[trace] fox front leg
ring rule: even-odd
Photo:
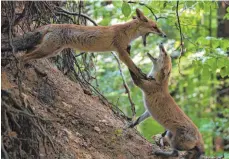
[[[128,126],[128,128],[133,128],[134,127],[143,121],[147,118],[150,117],[150,113],[147,111],[145,111],[138,119],[133,122],[131,122]]]
[[[122,49],[121,48],[117,50],[119,57],[120,60],[124,63],[125,63],[128,68],[137,76],[143,79],[147,79],[146,76],[147,75],[142,72],[141,71],[134,63],[130,57],[129,54],[130,48]]]

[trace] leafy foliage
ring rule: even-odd
[[[173,68],[170,83],[170,91],[175,100],[179,105],[194,122],[199,128],[204,138],[207,155],[221,155],[223,151],[213,152],[213,141],[216,136],[220,136],[224,139],[229,139],[229,102],[228,93],[221,93],[229,88],[229,61],[228,52],[229,40],[224,38],[217,38],[217,11],[219,8],[219,2],[193,1],[181,1],[178,9],[184,41],[185,52],[181,57],[180,69],[183,75],[182,77],[178,70],[178,57],[180,53],[180,37],[176,14],[176,1],[146,1],[147,6],[150,7],[157,17],[160,17],[157,22],[159,27],[166,32],[168,39],[163,39],[155,35],[150,35],[147,40],[147,46],[143,47],[141,39],[137,39],[132,43],[131,56],[135,63],[145,72],[149,72],[152,67],[152,64],[146,55],[146,51],[157,57],[159,50],[157,45],[160,41],[164,43],[168,52],[173,58]],[[116,61],[113,56],[105,54],[96,54],[97,80],[102,93],[112,102],[125,112],[129,117],[131,114],[130,105],[124,89]],[[101,25],[110,25],[118,23],[122,23],[130,20],[130,16],[135,15],[135,9],[140,8],[148,18],[154,19],[152,12],[146,7],[137,3],[133,3],[113,1],[109,4],[105,5],[100,2],[88,1],[87,6],[92,17]],[[137,116],[144,112],[144,108],[141,91],[137,87],[133,85],[126,66],[122,65],[123,70],[129,86],[131,90],[132,97],[136,105]],[[152,119],[148,119],[138,126],[138,130],[148,139],[152,141],[151,137],[156,134],[163,132],[163,128],[158,123]],[[223,19],[229,19],[229,7]]]
[[[126,16],[124,17],[128,17],[130,15],[131,11],[130,5],[125,1],[124,1],[122,5],[122,13]]]

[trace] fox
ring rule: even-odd
[[[129,123],[128,127],[132,128],[151,116],[160,124],[166,129],[166,132],[161,136],[165,136],[173,150],[170,152],[157,151],[153,153],[158,156],[169,157],[179,157],[179,151],[186,151],[185,156],[186,159],[200,159],[204,153],[204,143],[201,135],[197,127],[192,121],[183,111],[176,103],[170,94],[168,87],[170,74],[172,69],[172,65],[171,58],[167,53],[162,43],[159,45],[160,53],[158,59],[151,56],[149,53],[147,54],[155,66],[153,68],[150,72],[147,79],[144,79],[135,75],[129,68],[129,70],[131,77],[135,85],[141,89],[143,93],[144,104],[146,111],[138,118],[133,122]]]
[[[21,60],[25,63],[31,60],[54,56],[58,53],[65,48],[69,48],[78,49],[79,51],[92,52],[104,52],[113,51],[117,52],[119,59],[139,77],[145,77],[145,74],[139,71],[139,70],[130,57],[127,51],[128,47],[130,46],[130,42],[134,40],[139,37],[142,37],[143,43],[145,47],[146,43],[146,37],[151,33],[156,34],[160,36],[165,38],[166,34],[158,27],[156,22],[147,18],[140,9],[136,9],[136,16],[130,21],[123,24],[119,24],[108,26],[84,26],[72,24],[53,24],[42,26],[35,31],[41,33],[42,39],[38,45],[36,45],[34,49],[26,53],[21,56]]]

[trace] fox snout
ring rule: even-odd
[[[159,46],[160,52],[166,54],[166,51],[163,45],[163,43],[160,43]]]
[[[153,26],[152,31],[152,33],[155,33],[164,38],[168,37],[167,36],[164,32],[160,30],[157,26]]]
[[[155,31],[154,29],[151,33],[155,33],[164,38],[168,37],[167,36],[166,34],[158,29],[158,30]]]
[[[160,36],[164,38],[168,37],[167,36],[166,34],[158,29],[158,31],[157,31]]]
[[[168,37],[167,36],[167,35],[163,33],[160,35],[164,38]]]

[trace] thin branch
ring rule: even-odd
[[[80,0],[79,3],[78,11],[79,9],[78,13],[79,15],[77,21],[78,26],[80,23],[80,19],[81,13],[82,3],[84,3]]]
[[[133,4],[138,4],[147,8],[153,15],[156,21],[159,19],[163,19],[162,18],[166,19],[168,17],[157,17],[155,13],[154,12],[151,7],[150,7],[146,4],[141,2],[129,1],[127,2]]]
[[[229,93],[229,88],[226,88],[217,92],[219,93],[217,94],[221,95],[227,93]]]
[[[125,79],[121,66],[119,59],[116,54],[112,52],[112,53],[116,60],[117,61],[120,72],[120,76],[121,75],[123,81],[123,85],[126,91],[127,92],[124,92],[128,94],[128,98],[131,105],[132,115],[134,117],[136,113],[135,106],[135,105],[132,100],[130,93],[130,91]]]
[[[84,14],[81,13],[81,14],[73,12],[70,12],[63,9],[59,7],[56,8],[63,12],[70,15],[82,16],[83,17],[91,22],[96,26],[98,26],[96,22],[88,16]],[[59,12],[58,11],[58,13],[59,13]]]
[[[179,58],[178,59],[178,69],[180,74],[183,75],[180,70],[180,65],[181,57],[184,52],[184,46],[183,37],[180,21],[178,11],[179,5],[179,1],[177,1],[176,12],[178,27],[178,29],[180,33],[180,49],[181,49]]]
[[[59,16],[60,15],[64,16],[72,21],[73,24],[77,24],[76,23],[71,16],[65,13],[56,11],[55,14],[55,15]]]
[[[2,106],[6,108],[7,111],[14,113],[16,113],[30,117],[39,119],[43,121],[54,121],[56,120],[49,119],[45,119],[39,116],[30,114],[30,113],[23,111],[13,108],[10,107],[10,105],[3,101],[2,102]]]
[[[4,155],[4,157],[5,159],[9,159],[8,153],[7,152],[4,147],[3,141],[3,137],[1,137],[1,149]]]

